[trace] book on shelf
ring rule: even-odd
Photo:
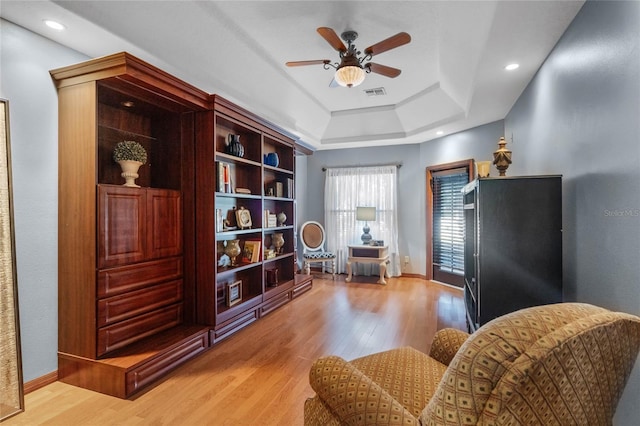
[[[224,168],[223,163],[222,163],[218,161],[216,163],[216,191],[219,192],[224,192]]]
[[[295,198],[294,195],[294,191],[295,187],[294,180],[291,178],[287,178],[286,183],[286,192],[284,196],[288,198]]]
[[[224,166],[224,191],[222,192],[229,193],[233,193],[231,179],[231,174],[230,165],[225,163]]]
[[[217,173],[216,180],[216,188],[217,192],[228,193],[232,193],[231,174],[230,165],[226,163],[220,162],[216,162],[216,169]]]
[[[223,232],[224,230],[224,220],[222,212],[222,209],[216,209],[216,232]]]

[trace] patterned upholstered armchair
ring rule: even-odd
[[[610,425],[617,405],[640,349],[640,317],[614,312],[587,304],[565,303],[524,309],[493,320],[471,335],[452,329],[441,330],[435,336],[429,355],[407,347],[370,355],[348,362],[336,356],[323,357],[314,362],[310,372],[310,382],[317,395],[305,402],[304,413],[305,425],[535,425]]]

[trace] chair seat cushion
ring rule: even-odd
[[[408,411],[418,418],[436,390],[439,383],[447,368],[448,367],[425,354],[411,347],[405,347],[361,357],[350,362],[386,391]]]
[[[305,253],[304,252],[303,257],[307,259],[331,259],[336,257],[335,253],[329,252],[312,252],[310,253]]]

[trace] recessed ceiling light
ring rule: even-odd
[[[45,25],[46,25],[51,28],[57,30],[64,30],[66,27],[62,24],[56,21],[52,20],[44,20]]]
[[[512,71],[510,70],[514,70],[518,68],[519,68],[520,65],[516,63],[513,63],[506,66],[505,65],[505,70]]]
[[[440,130],[435,133],[438,135],[442,135],[445,133],[441,130]]]

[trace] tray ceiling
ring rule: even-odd
[[[298,136],[314,150],[424,142],[439,137],[438,131],[449,134],[504,118],[581,7],[584,1],[190,1],[3,1],[0,14],[3,18],[92,57],[127,51],[210,93],[217,93],[274,122]],[[283,64],[288,61],[323,59],[338,61],[338,54],[315,30],[321,26],[331,27],[339,34],[345,30],[356,30],[359,36],[355,43],[360,50],[401,31],[409,32],[412,42],[374,57],[375,62],[401,69],[402,73],[394,79],[370,73],[361,86],[353,88],[329,87],[334,71],[323,69],[322,65],[288,68]],[[56,19],[67,27],[62,33],[43,26],[43,19]],[[366,90],[384,88],[385,96],[368,96]],[[503,66],[513,62],[521,64],[519,69],[507,73]]]

